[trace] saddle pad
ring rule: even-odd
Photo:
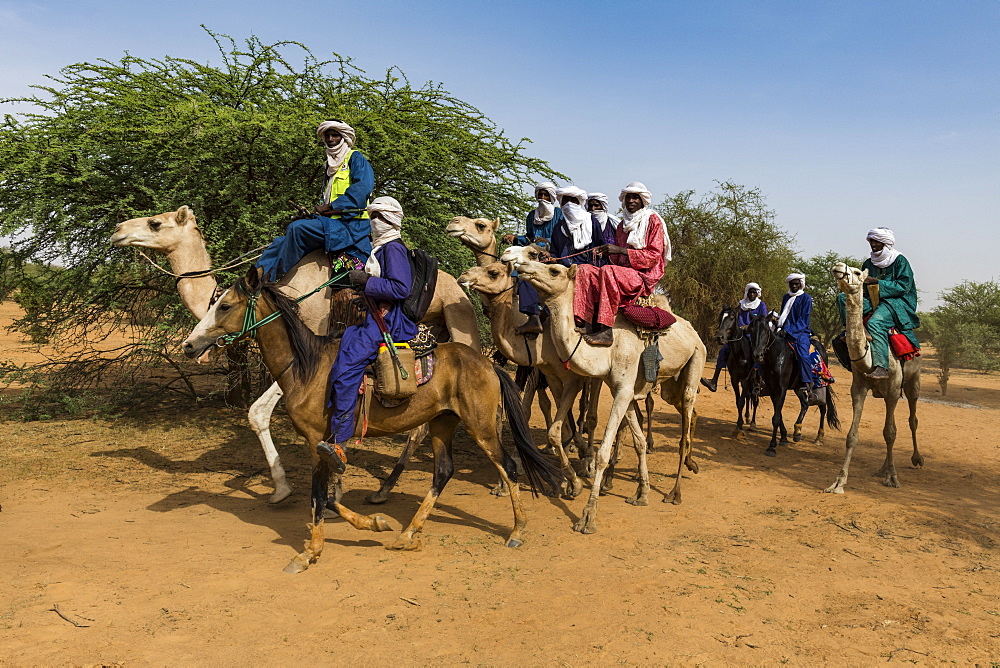
[[[638,327],[650,330],[665,330],[676,322],[676,317],[668,311],[652,306],[641,306],[634,304],[622,306],[621,311],[625,318]]]

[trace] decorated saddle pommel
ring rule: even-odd
[[[677,321],[676,316],[669,311],[654,305],[657,301],[654,295],[638,298],[631,303],[621,307],[622,314],[638,328],[653,331],[661,331],[667,329]]]

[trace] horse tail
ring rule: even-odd
[[[547,484],[554,494],[558,494],[565,479],[563,471],[545,458],[534,444],[527,421],[522,410],[518,388],[505,371],[494,364],[494,370],[500,382],[503,408],[513,436],[514,445],[519,456],[532,492],[535,496]]]
[[[827,422],[831,428],[840,431],[841,425],[836,406],[835,399],[835,393],[832,385],[827,385],[827,400],[826,404],[827,410]]]

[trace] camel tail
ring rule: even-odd
[[[535,495],[547,485],[554,494],[558,494],[565,480],[565,476],[561,469],[545,458],[534,444],[527,421],[521,408],[520,394],[516,385],[502,369],[494,364],[494,370],[500,382],[503,407],[512,434],[515,447],[519,455],[532,492]]]
[[[827,385],[827,414],[826,419],[830,427],[838,431],[841,431],[841,425],[837,411],[835,400],[835,393],[832,385]]]

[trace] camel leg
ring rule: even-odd
[[[274,504],[282,501],[290,495],[292,489],[287,482],[286,473],[281,463],[270,433],[270,424],[271,416],[276,405],[283,395],[279,385],[275,382],[253,403],[249,410],[248,419],[251,427],[257,436],[265,455],[270,471],[275,490],[268,502]]]
[[[549,448],[558,455],[561,467],[567,477],[567,487],[564,494],[565,498],[575,498],[582,492],[583,486],[572,465],[562,441],[562,428],[568,417],[576,396],[580,389],[581,379],[574,379],[561,383],[556,412],[552,425],[547,434]]]
[[[631,391],[626,387],[617,391],[612,405],[603,440],[595,458],[595,471],[589,498],[579,520],[574,526],[574,530],[586,534],[594,533],[598,530],[596,522],[598,499],[604,472],[608,465],[612,447],[620,425],[632,401]]]
[[[645,400],[645,416],[646,420],[645,424],[646,436],[646,452],[654,452],[654,446],[652,430],[652,415],[655,405],[653,394],[653,390],[647,394]]]
[[[913,446],[913,452],[911,456],[911,464],[915,467],[922,467],[924,463],[923,457],[919,452],[917,444],[917,430],[918,426],[917,409],[917,405],[920,388],[919,368],[911,377],[911,381],[907,379],[904,373],[905,393],[909,409],[909,416],[908,420]]]
[[[886,445],[886,458],[881,468],[874,475],[878,477],[883,477],[883,485],[890,487],[899,487],[898,477],[894,466],[893,449],[897,431],[894,414],[898,399],[899,393],[890,388],[885,399],[886,410],[883,434]]]
[[[692,449],[694,432],[697,420],[695,406],[698,390],[698,383],[696,379],[700,373],[702,364],[690,364],[682,380],[687,376],[687,380],[677,409],[681,417],[681,435],[679,443],[679,453],[678,468],[674,486],[670,493],[664,497],[663,502],[670,502],[678,506],[681,502],[681,484],[683,467],[685,466],[694,473],[698,474],[698,467],[692,456]]]
[[[305,543],[303,552],[296,555],[285,567],[283,571],[288,574],[295,574],[306,570],[311,564],[316,562],[322,553],[324,545],[324,515],[327,505],[331,471],[327,461],[316,456],[314,451],[311,492],[311,505],[312,521],[308,526],[310,533],[310,537]]]
[[[626,503],[636,506],[648,506],[648,497],[649,481],[646,450],[647,442],[639,419],[640,413],[638,404],[634,402],[632,411],[626,412],[626,417],[633,434],[633,441],[638,460],[638,486],[635,494],[626,499]]]
[[[415,536],[422,528],[442,491],[454,472],[454,466],[451,448],[452,438],[459,422],[458,416],[453,414],[443,414],[433,419],[429,424],[430,439],[434,455],[435,466],[431,486],[417,511],[407,526],[393,544],[386,549],[415,551],[422,548],[422,541]]]
[[[614,486],[614,475],[619,459],[621,444],[624,434],[625,426],[623,422],[618,431],[615,438],[607,468],[606,467],[599,494],[605,495],[611,492]]]
[[[589,403],[586,413],[586,420],[587,442],[578,455],[583,464],[580,475],[593,478],[596,467],[595,458],[596,450],[594,446],[594,441],[597,427],[601,385],[602,380],[590,378],[587,382],[589,386]]]
[[[417,447],[421,444],[428,432],[428,426],[424,424],[409,432],[407,442],[395,466],[376,492],[370,493],[364,501],[369,504],[381,504],[386,502],[390,493],[397,483],[400,476]]]
[[[848,478],[849,465],[855,448],[858,442],[858,431],[868,390],[864,383],[855,378],[851,388],[852,406],[853,412],[852,423],[846,439],[846,456],[840,472],[834,484],[823,490],[828,493],[844,493],[844,487]],[[855,371],[855,375],[861,372]]]

